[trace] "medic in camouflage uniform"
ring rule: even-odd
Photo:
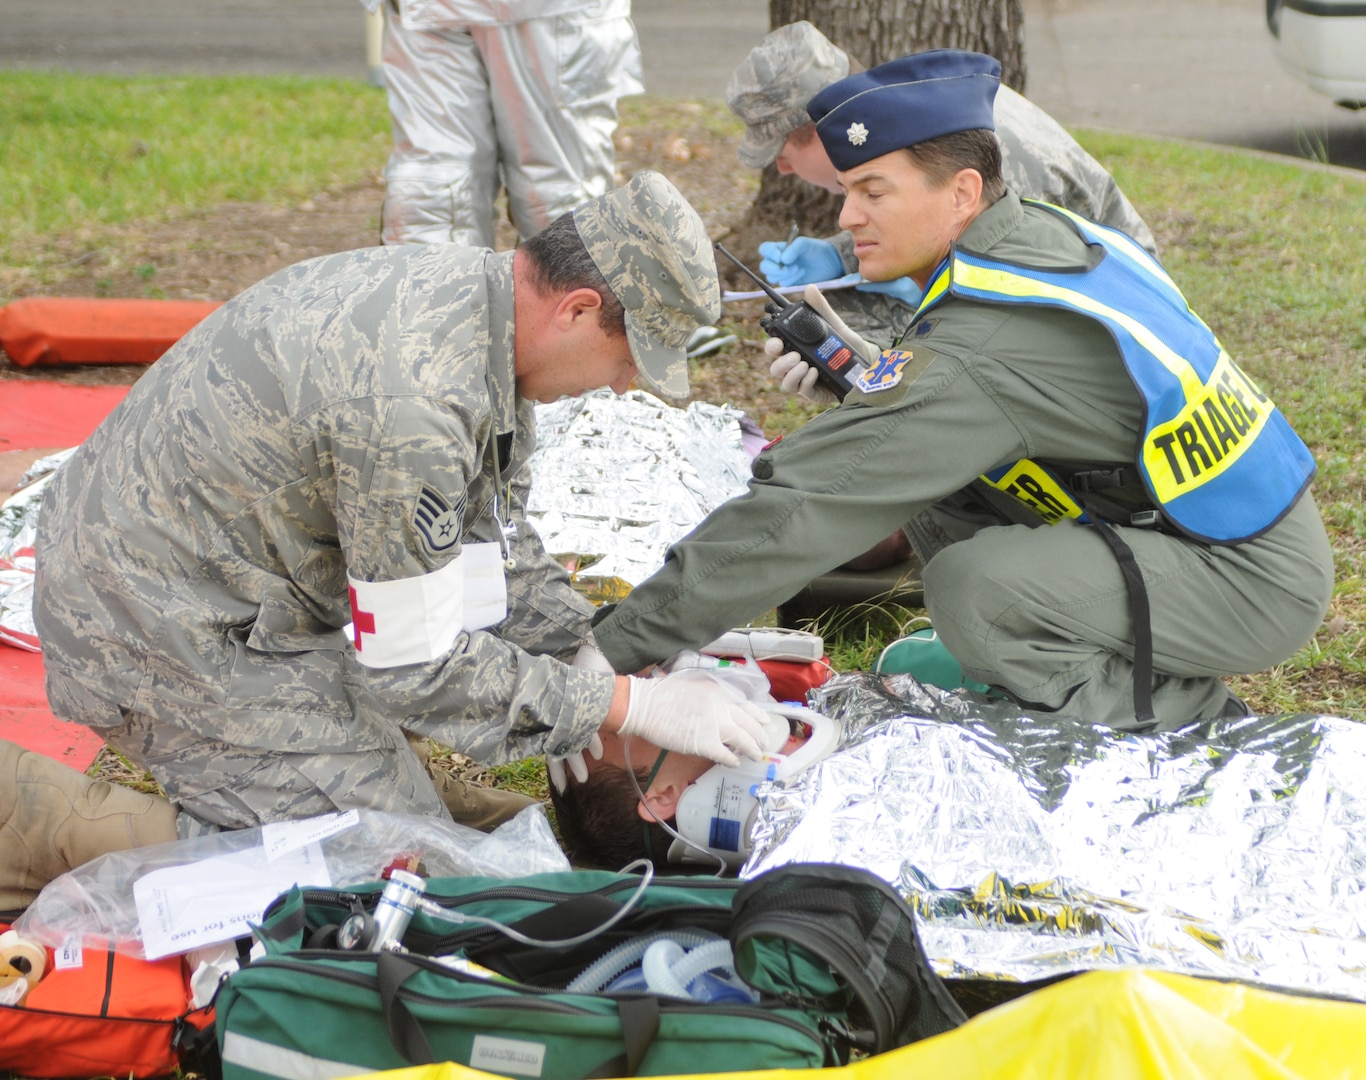
[[[495,201],[501,185],[507,192],[510,218],[522,239],[613,186],[617,98],[641,92],[641,58],[628,0],[362,0],[372,12],[383,4],[385,23],[384,70],[394,145],[387,169],[381,228],[383,244],[444,242],[493,248]]]
[[[722,761],[757,752],[763,711],[698,680],[628,679],[574,664],[591,611],[523,518],[535,401],[607,385],[624,392],[638,368],[665,394],[687,394],[686,338],[719,314],[719,284],[703,222],[662,175],[643,172],[623,188],[584,205],[511,253],[433,245],[351,251],[304,262],[268,277],[212,314],[163,357],[52,480],[40,517],[34,609],[54,712],[88,726],[159,781],[179,811],[179,832],[254,825],[356,807],[445,816],[447,808],[408,743],[407,732],[434,739],[486,763],[583,750],[601,730],[638,734]],[[88,824],[86,777],[0,742],[0,793],[35,779],[25,790],[54,796],[49,819]],[[36,870],[25,861],[56,826],[23,816],[43,801],[35,796],[7,809],[0,795],[0,899],[51,876],[52,855]],[[62,771],[72,789],[59,804],[43,769]],[[102,843],[129,847],[123,811]]]
[[[807,21],[778,28],[760,41],[730,78],[726,102],[747,127],[737,154],[741,163],[757,169],[776,163],[780,173],[789,173],[839,194],[834,171],[805,109],[816,93],[850,74],[850,58]],[[1158,253],[1151,231],[1105,168],[1044,111],[1011,89],[1001,86],[993,109],[1006,183],[1021,196],[1053,203],[1129,234],[1153,254]],[[823,239],[804,237],[761,245],[761,269],[775,285],[789,286],[834,279],[859,269],[848,232]],[[828,299],[851,328],[885,345],[908,326],[920,291],[904,278],[828,292]],[[806,387],[807,396],[828,401],[821,388]],[[784,389],[794,393],[798,388],[784,382]]]

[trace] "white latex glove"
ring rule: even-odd
[[[769,714],[762,706],[746,701],[740,691],[716,678],[713,672],[701,669],[685,669],[657,679],[630,678],[630,695],[627,714],[620,729],[621,736],[636,735],[666,750],[705,757],[728,766],[739,765],[739,756],[761,759]]]
[[[563,794],[567,787],[566,767],[580,784],[585,782],[589,776],[584,755],[585,751],[596,760],[600,760],[605,752],[599,734],[595,731],[585,749],[561,757],[547,756],[546,763],[547,776],[550,782],[559,793]]]
[[[807,362],[796,351],[787,351],[787,345],[779,338],[769,338],[764,345],[764,353],[773,359],[769,369],[771,375],[778,380],[783,391],[790,394],[796,394],[818,404],[831,404],[837,400],[836,395],[819,381],[819,371]]]
[[[600,739],[596,731],[585,749],[561,757],[547,756],[546,766],[548,779],[558,792],[564,793],[567,785],[566,769],[581,783],[587,780],[588,772],[584,755],[585,751],[596,760],[601,760],[604,750]],[[570,666],[612,674],[616,674],[610,663],[597,647],[591,637],[577,652]]]
[[[591,637],[579,647],[571,664],[574,668],[584,668],[605,673],[615,674],[615,670],[605,656],[596,645],[595,641]]]

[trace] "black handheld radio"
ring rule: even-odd
[[[804,301],[794,303],[776,291],[728,250],[718,243],[715,247],[760,286],[771,299],[765,306],[766,316],[760,319],[760,326],[771,335],[782,340],[789,349],[796,352],[819,373],[819,378],[842,402],[850,390],[855,389],[857,380],[868,368],[862,357],[837,335],[829,323]]]

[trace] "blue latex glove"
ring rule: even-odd
[[[835,245],[828,241],[804,236],[800,236],[789,242],[766,242],[759,245],[758,251],[761,257],[760,271],[774,286],[785,287],[832,280],[844,274],[843,262]]]
[[[889,295],[913,308],[918,307],[923,297],[923,291],[910,277],[903,277],[887,281],[863,281],[855,286],[856,290],[871,293],[879,293]]]

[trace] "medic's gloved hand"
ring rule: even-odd
[[[818,383],[819,372],[797,353],[785,351],[787,347],[779,338],[769,338],[764,345],[765,353],[773,358],[769,373],[779,379],[781,389],[788,393],[795,393],[819,404],[828,404],[837,401],[835,394],[826,387]],[[809,284],[804,291],[803,298],[867,364],[872,365],[882,352],[877,346],[855,334],[833,310],[820,290]]]
[[[722,683],[710,670],[688,669],[650,680],[631,676],[628,711],[619,731],[621,736],[636,735],[666,750],[705,757],[728,766],[738,766],[740,756],[759,760],[769,717],[766,709],[745,699],[737,689]]]
[[[767,242],[759,244],[758,251],[761,257],[760,271],[773,285],[786,287],[830,280],[841,277],[844,273],[844,266],[838,250],[832,242],[816,238],[799,236],[789,242]]]
[[[584,755],[585,751],[596,760],[600,760],[604,752],[604,748],[598,733],[594,732],[585,750],[578,751],[562,757],[547,756],[546,765],[548,779],[558,792],[562,794],[566,791],[567,785],[566,767],[580,784],[588,780],[588,772]]]
[[[923,290],[910,277],[902,277],[893,280],[876,282],[864,281],[855,286],[857,291],[889,295],[913,308],[918,306],[923,296]]]
[[[564,793],[567,785],[566,767],[580,783],[586,781],[588,774],[583,750],[560,757],[547,755],[546,765],[548,778],[558,792]],[[615,674],[614,669],[590,637],[577,652],[570,666]],[[600,760],[604,751],[599,735],[595,732],[585,750],[596,760]]]

